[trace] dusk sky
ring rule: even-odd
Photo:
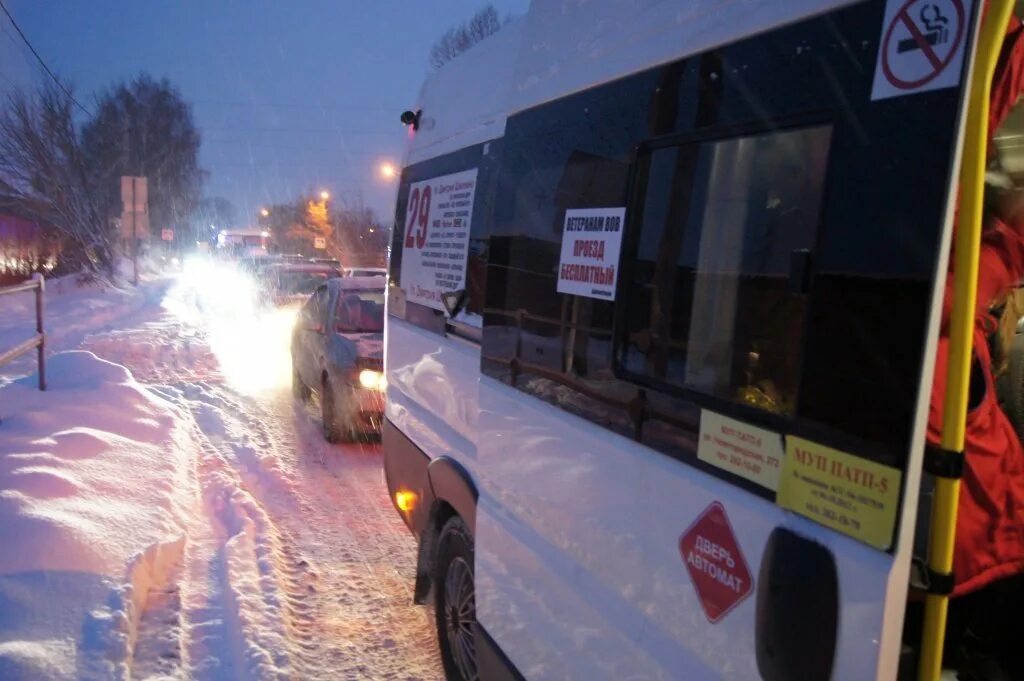
[[[3,0],[48,67],[74,84],[77,99],[92,110],[96,91],[142,72],[169,79],[192,106],[194,119],[202,135],[201,164],[209,173],[205,195],[226,197],[234,205],[240,222],[250,221],[260,205],[291,200],[303,192],[326,189],[341,201],[361,197],[386,224],[392,220],[395,184],[380,180],[376,168],[384,159],[400,164],[407,139],[398,116],[413,105],[428,66],[428,49],[447,28],[466,19],[487,3],[483,0],[345,2],[338,0],[176,0],[172,2],[141,2],[126,0]],[[0,93],[32,83],[44,75],[6,18],[0,13]],[[529,0],[492,0],[500,15],[522,16]]]

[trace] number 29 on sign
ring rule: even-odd
[[[426,242],[427,228],[429,220],[431,187],[427,184],[422,190],[418,187],[414,188],[409,200],[407,211],[406,238],[404,244],[406,249],[413,248],[422,249]]]

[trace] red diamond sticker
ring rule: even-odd
[[[705,613],[711,623],[716,623],[752,593],[753,582],[749,569],[721,503],[715,500],[680,537],[679,549]]]

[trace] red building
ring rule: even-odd
[[[11,209],[0,209],[0,285],[21,281],[35,271],[49,272],[55,267],[60,250],[60,243],[53,235],[53,231],[39,221],[18,216]]]

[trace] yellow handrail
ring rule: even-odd
[[[953,300],[949,336],[949,356],[941,438],[942,449],[960,452],[964,446],[978,272],[978,259],[981,237],[991,83],[1002,45],[1006,27],[1014,6],[1013,0],[991,0],[981,28],[970,85],[964,146],[960,176],[960,205],[953,258]],[[938,477],[936,481],[929,540],[929,568],[940,574],[951,574],[952,567],[960,484],[958,479]],[[938,681],[941,671],[948,606],[948,596],[929,593],[926,597],[918,679],[922,681]]]

